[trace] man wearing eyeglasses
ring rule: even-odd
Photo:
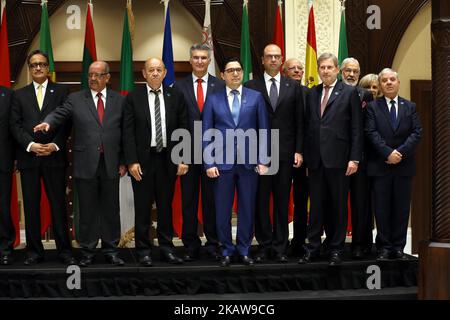
[[[17,167],[20,172],[25,218],[26,244],[26,252],[25,265],[33,265],[44,260],[44,250],[41,239],[41,234],[46,231],[41,229],[41,215],[40,211],[41,191],[42,182],[50,204],[53,232],[59,257],[62,262],[69,265],[77,263],[72,255],[71,243],[69,238],[68,219],[65,198],[66,185],[65,181],[66,161],[66,141],[70,132],[70,122],[48,133],[34,132],[33,128],[44,120],[43,119],[66,100],[69,92],[68,87],[53,83],[48,79],[49,73],[49,60],[47,54],[39,50],[35,50],[30,53],[27,59],[28,68],[33,81],[29,85],[17,90],[13,96],[10,120],[11,131],[17,143]]]
[[[269,128],[268,117],[263,98],[259,92],[242,86],[243,73],[242,66],[238,58],[228,58],[224,63],[221,69],[221,75],[226,84],[225,88],[209,96],[204,108],[202,127],[204,135],[203,141],[204,167],[208,176],[214,180],[214,186],[216,210],[216,223],[218,238],[222,245],[222,258],[219,265],[226,267],[230,266],[232,255],[237,254],[243,264],[250,266],[254,264],[249,251],[253,236],[253,226],[258,174],[263,175],[269,170],[263,156],[267,155],[268,139],[262,138],[259,134],[262,130],[267,131]],[[235,192],[237,190],[238,211],[237,234],[236,245],[232,243],[231,222],[232,209]],[[256,141],[249,139],[239,139],[238,135],[256,131]],[[212,146],[215,151],[210,151]]]
[[[174,87],[182,92],[187,106],[189,131],[192,137],[191,152],[192,158],[190,168],[186,175],[181,176],[182,206],[183,223],[182,238],[185,249],[185,254],[183,258],[185,262],[193,261],[199,258],[201,245],[201,241],[198,235],[198,221],[197,217],[200,189],[201,191],[201,200],[203,229],[206,239],[204,249],[206,256],[217,261],[220,257],[218,253],[219,245],[215,223],[215,211],[213,187],[213,180],[207,177],[202,165],[194,162],[196,156],[201,159],[201,153],[198,155],[194,154],[194,125],[195,121],[201,121],[204,103],[209,95],[224,88],[223,81],[220,80],[208,73],[208,67],[211,61],[211,50],[206,44],[194,44],[190,49],[190,63],[192,67],[192,74],[182,80],[175,82]]]
[[[292,180],[293,168],[299,168],[303,161],[303,120],[304,106],[302,89],[294,80],[282,76],[280,72],[283,57],[280,48],[274,44],[269,44],[264,49],[262,61],[265,71],[263,76],[257,79],[248,81],[245,86],[259,91],[265,99],[265,103],[269,118],[271,130],[279,130],[279,141],[273,143],[279,143],[279,170],[275,175],[259,176],[257,206],[255,218],[255,235],[258,242],[259,248],[255,261],[259,263],[272,256],[277,262],[284,263],[288,262],[287,253],[289,241],[288,216],[288,207]],[[273,212],[270,214],[270,202],[271,194],[273,199]],[[270,218],[271,214],[273,218],[272,225]]]
[[[98,240],[101,239],[102,251],[107,262],[113,265],[120,266],[124,265],[124,261],[118,256],[117,248],[120,238],[119,191],[119,176],[123,176],[126,172],[126,168],[122,164],[122,118],[125,100],[120,94],[105,87],[110,79],[109,66],[105,61],[95,61],[90,65],[88,77],[89,89],[73,93],[69,97],[65,103],[46,116],[42,123],[34,128],[35,133],[41,131],[45,134],[49,134],[71,119],[73,124],[73,176],[77,188],[80,209],[79,222],[80,227],[79,238],[82,254],[80,265],[84,267],[91,265],[94,261]]]

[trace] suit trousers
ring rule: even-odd
[[[253,170],[248,169],[243,165],[235,165],[231,170],[221,171],[219,176],[215,181],[216,222],[218,238],[222,245],[222,256],[232,256],[236,250],[240,256],[248,256],[253,236],[253,226],[257,187],[257,173]],[[236,246],[234,246],[232,241],[231,224],[232,209],[235,192],[237,188],[237,198],[238,202]]]
[[[308,248],[311,253],[315,255],[320,253],[321,241],[321,237],[325,223],[329,224],[327,237],[329,249],[333,251],[341,252],[344,248],[346,236],[348,209],[347,202],[349,186],[349,177],[345,176],[346,169],[328,168],[321,166],[316,169],[309,169],[310,203],[311,201],[310,216],[310,223],[308,233],[309,244]]]
[[[0,172],[0,255],[8,255],[12,253],[15,240],[15,231],[11,215],[10,206],[11,208],[11,200],[12,178],[12,174],[8,173]]]
[[[371,199],[372,195],[372,189],[370,185],[370,180],[365,170],[359,170],[356,173],[350,176],[350,187],[351,209],[352,233],[352,249],[361,248],[359,249],[371,251],[373,240],[372,231],[372,203]]]
[[[52,228],[59,257],[71,256],[71,244],[69,236],[68,217],[66,206],[66,196],[65,167],[51,167],[41,166],[36,168],[22,169],[20,172],[24,207],[26,240],[26,248],[27,256],[35,258],[44,258],[44,250],[41,238],[41,218],[40,213],[41,191],[41,179],[43,180],[45,191],[49,201],[52,223]]]
[[[278,172],[274,175],[265,175],[259,176],[257,199],[257,208],[255,216],[255,235],[261,250],[267,251],[271,250],[274,254],[286,254],[289,241],[288,214],[289,199],[292,182],[292,178],[293,170],[292,163],[286,162],[280,162]],[[270,198],[272,192],[273,198],[273,226],[270,220]]]
[[[410,208],[411,196],[411,176],[401,176],[387,175],[379,177],[373,177],[374,197],[376,224],[377,228],[376,245],[378,250],[384,249],[388,250],[403,251],[406,243],[407,232]]]
[[[291,243],[292,248],[295,253],[302,253],[306,238],[307,238],[307,230],[308,208],[309,187],[308,182],[308,178],[306,174],[306,168],[304,164],[299,168],[293,168],[293,196],[294,208],[293,231],[293,237]]]
[[[151,254],[151,243],[150,238],[151,216],[153,201],[156,201],[157,215],[157,236],[160,249],[166,252],[172,252],[174,247],[172,242],[173,234],[172,211],[172,203],[175,179],[169,175],[167,155],[166,150],[158,153],[154,152],[150,153],[149,161],[145,167],[149,169],[142,175],[142,181],[137,181],[132,177],[132,185],[134,194],[135,214],[135,231],[136,251],[140,257]]]
[[[99,160],[97,172],[94,177],[90,179],[86,179],[76,178],[75,181],[78,193],[79,205],[80,210],[79,215],[79,223],[80,227],[79,238],[82,254],[86,257],[94,257],[99,238],[101,239],[102,251],[105,256],[111,256],[117,254],[117,246],[120,240],[120,222],[119,199],[119,174],[114,178],[109,178],[106,171],[106,163],[102,154]]]
[[[216,216],[214,198],[214,180],[208,177],[202,165],[192,164],[186,174],[181,177],[182,207],[183,222],[182,229],[182,240],[185,247],[189,253],[194,254],[198,253],[201,245],[201,241],[198,235],[198,219],[197,214],[199,201],[200,187],[201,185],[201,196],[202,210],[203,230],[207,241],[204,247],[215,251],[219,244],[218,242],[216,228]]]

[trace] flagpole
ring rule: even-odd
[[[1,0],[1,11],[0,22],[0,26],[2,21],[3,16],[3,12],[5,8],[6,4],[6,0]]]

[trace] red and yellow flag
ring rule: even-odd
[[[306,55],[305,68],[305,84],[310,88],[314,86],[319,84],[319,79],[317,65],[317,51],[315,29],[314,13],[313,4],[313,0],[308,0],[309,8],[308,28],[307,35]]]

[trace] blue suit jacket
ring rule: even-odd
[[[245,159],[242,161],[247,169],[252,169],[258,164],[268,164],[261,162],[261,155],[268,155],[270,136],[268,116],[264,100],[261,94],[254,90],[242,87],[241,105],[238,123],[239,124],[235,125],[226,94],[226,89],[214,93],[208,96],[203,109],[203,150],[214,147],[215,152],[208,154],[209,152],[204,153],[204,163],[205,169],[216,167],[220,170],[231,170],[237,163],[236,155],[239,147],[239,151],[245,151]],[[256,130],[256,135],[250,138],[246,138],[244,144],[239,146],[236,138],[231,141],[231,145],[235,156],[233,161],[227,163],[226,136],[227,129],[235,130],[242,129],[244,132],[250,129]],[[217,129],[216,133],[223,137],[223,144],[216,137],[212,141],[208,141],[207,129]],[[251,159],[249,152],[251,143],[257,148],[257,159]],[[263,139],[259,139],[258,130],[263,129],[267,130],[267,138]],[[253,140],[257,138],[257,143]]]
[[[388,174],[392,174],[400,176],[413,176],[415,173],[415,167],[414,152],[420,140],[422,129],[416,110],[416,105],[409,101],[400,97],[398,99],[398,113],[397,126],[394,128],[390,120],[389,110],[384,96],[368,104],[366,114],[365,132],[371,144],[367,159],[367,171],[370,176],[383,176]],[[395,165],[386,164],[385,162],[394,149],[402,154],[402,161]]]

